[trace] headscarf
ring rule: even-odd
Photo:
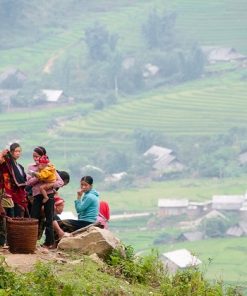
[[[110,219],[110,211],[108,203],[105,201],[100,201],[99,210],[99,214],[104,217],[107,221]]]

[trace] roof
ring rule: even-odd
[[[225,210],[223,209],[230,210],[236,210],[241,208],[243,203],[245,199],[245,196],[243,195],[216,195],[212,197],[212,207],[215,209],[220,209]]]
[[[188,267],[191,266],[196,266],[202,263],[197,257],[191,254],[188,250],[184,249],[181,249],[174,251],[161,254],[168,259],[179,267],[182,268]]]
[[[54,90],[48,89],[44,89],[43,88],[42,93],[45,95],[47,99],[47,101],[51,102],[55,102],[58,101],[63,93],[63,90]]]
[[[19,93],[19,89],[0,89],[0,100],[1,102],[6,104],[10,102],[11,97],[15,96]]]
[[[200,221],[204,219],[208,219],[219,218],[223,218],[221,219],[227,220],[226,216],[221,213],[220,212],[216,210],[213,210],[209,212],[199,219],[198,220]]]
[[[243,165],[247,163],[247,152],[243,152],[245,153],[240,154],[238,158],[241,165],[242,164]]]
[[[144,154],[144,156],[152,155],[155,156],[155,160],[157,160],[161,158],[161,157],[168,156],[171,152],[172,154],[172,150],[170,149],[159,146],[154,145],[150,147]]]
[[[190,200],[189,205],[194,206],[207,206],[213,203],[211,202],[213,201],[205,201],[201,202],[191,201]]]
[[[115,181],[119,181],[125,177],[126,175],[127,177],[127,172],[122,172],[118,173],[114,173],[109,176],[108,175],[105,179],[105,181],[109,181],[113,182]]]
[[[227,235],[232,236],[241,237],[239,236],[246,235],[247,233],[247,222],[239,222],[238,224],[234,225],[229,228],[228,229],[226,233]]]
[[[190,204],[189,203],[188,199],[159,199],[158,202],[158,207],[164,207],[168,208],[179,207],[186,207]]]
[[[10,68],[6,70],[0,74],[0,82],[2,82],[11,76],[15,76],[17,79],[24,80],[26,79],[26,75],[23,72],[16,68]]]
[[[237,52],[234,48],[230,47],[223,47],[207,46],[203,46],[202,49],[203,53],[207,56],[208,60],[212,62],[213,61],[224,61],[239,60],[246,59],[247,57],[247,56],[241,54]]]
[[[181,234],[178,238],[179,239],[183,238],[183,236],[186,240],[190,241],[194,241],[201,240],[203,239],[203,233],[198,231],[193,231],[195,232],[185,232]]]
[[[228,229],[226,232],[227,235],[230,236],[241,237],[243,234],[244,233],[242,229],[237,225],[235,225],[229,228]]]
[[[164,155],[160,157],[159,158],[155,163],[153,167],[157,169],[161,169],[164,168],[169,165],[172,161],[176,159],[177,158],[173,155],[169,155],[171,154],[167,155]]]

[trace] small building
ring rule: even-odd
[[[153,170],[159,175],[163,175],[164,173],[173,172],[180,172],[184,169],[184,165],[178,161],[172,150],[167,148],[155,145],[153,145],[142,155],[147,156],[153,157],[154,162],[153,166]]]
[[[247,164],[247,152],[245,152],[241,153],[238,157],[238,158],[240,165],[242,165],[243,166]]]
[[[190,232],[185,232],[179,235],[177,239],[177,241],[194,241],[203,240],[204,236],[204,233],[199,231],[194,231]]]
[[[198,219],[195,221],[197,221],[197,225],[198,225],[206,219],[221,219],[227,221],[228,219],[225,215],[220,212],[216,210],[212,210],[206,214]]]
[[[12,98],[13,98],[18,95],[18,94],[20,90],[18,89],[0,89],[0,101],[3,106],[6,106],[7,110],[10,108],[11,104],[11,102]]]
[[[218,210],[231,211],[239,211],[243,204],[245,199],[245,196],[243,195],[214,195],[212,198],[212,209]]]
[[[204,215],[212,209],[212,201],[206,201],[204,202],[189,202],[187,213],[190,218],[192,219],[203,216]]]
[[[187,213],[187,208],[189,204],[189,203],[188,199],[159,199],[158,202],[158,216],[161,217],[176,216],[181,215],[185,213]]]
[[[208,46],[204,46],[203,48],[202,46],[202,51],[206,57],[209,63],[224,62],[239,61],[243,61],[247,59],[247,56],[243,55],[236,51],[237,50],[231,47],[226,47]]]
[[[105,178],[105,182],[118,182],[122,180],[123,178],[127,176],[127,172],[122,172],[118,173],[114,173],[110,175]]]
[[[5,89],[18,89],[22,87],[27,78],[26,74],[19,70],[20,69],[13,68],[11,68],[4,71],[4,72],[0,74],[0,88]]]
[[[186,249],[180,249],[175,251],[164,253],[163,254],[162,252],[161,259],[165,267],[170,273],[174,273],[178,270],[183,270],[190,267],[196,267],[202,263],[197,257],[193,255]]]
[[[232,226],[226,231],[226,235],[236,237],[246,236],[247,234],[247,222],[241,222],[237,223],[238,224]]]
[[[242,221],[246,221],[247,223],[247,201],[245,198],[245,201],[243,203],[241,208],[240,209],[240,220]],[[246,195],[245,196],[246,198]]]
[[[57,102],[64,96],[63,91],[63,90],[46,89],[44,89],[43,88],[42,93],[45,97],[47,102]]]

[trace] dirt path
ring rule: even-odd
[[[63,53],[64,49],[61,50],[57,53],[52,56],[47,62],[43,68],[43,72],[49,74],[51,73],[53,65],[54,65],[55,60],[59,58],[59,56]]]
[[[9,267],[14,271],[27,272],[32,271],[36,263],[40,261],[44,262],[53,261],[62,261],[63,259],[63,253],[59,252],[56,250],[49,251],[46,249],[39,247],[37,249],[34,254],[14,254],[10,253],[8,249],[4,248],[0,248],[0,257],[2,257],[5,265]]]

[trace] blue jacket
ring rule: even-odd
[[[85,193],[82,199],[78,200],[75,200],[75,207],[76,211],[78,214],[78,220],[83,220],[89,222],[94,222],[98,219],[97,218],[99,210],[99,195],[97,191],[93,189],[91,189],[91,190]]]

